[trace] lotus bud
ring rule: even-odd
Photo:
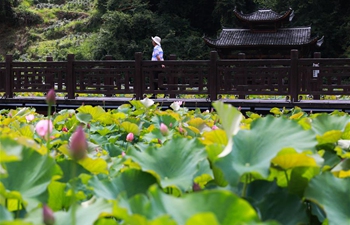
[[[201,188],[199,184],[197,183],[193,183],[193,184],[192,188],[194,192],[202,190],[201,189]]]
[[[122,150],[121,156],[124,157],[125,157],[126,153],[123,151]]]
[[[43,221],[45,225],[53,225],[55,222],[55,220],[53,212],[47,205],[44,205],[43,208]]]
[[[173,124],[171,123],[170,122],[169,127],[172,128]]]
[[[241,111],[242,107],[240,105],[238,108],[238,111]]]
[[[87,129],[90,129],[91,127],[90,123],[87,123]]]
[[[134,138],[134,134],[130,132],[126,137],[126,141],[128,142],[132,142]]]
[[[180,126],[179,128],[179,132],[182,133],[184,133],[184,129]]]
[[[62,132],[68,132],[68,131],[67,127],[63,127],[62,130]]]
[[[158,144],[162,144],[162,142],[159,138],[158,140]]]
[[[55,104],[56,102],[56,95],[54,89],[50,89],[46,96],[46,103],[50,106]]]
[[[85,157],[86,157],[87,150],[88,146],[84,131],[83,132],[83,128],[80,126],[78,126],[78,127],[74,133],[72,135],[70,143],[70,151],[71,155],[74,160],[79,160]]]
[[[169,131],[167,126],[163,123],[161,123],[160,128],[160,130],[163,136],[164,136],[168,135]]]

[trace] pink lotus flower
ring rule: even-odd
[[[133,133],[129,133],[126,137],[126,141],[131,142],[132,142],[134,138],[134,134]]]
[[[83,132],[83,128],[80,126],[78,126],[74,133],[72,135],[70,142],[70,152],[73,159],[78,160],[85,158],[86,156],[88,146],[84,131]]]
[[[45,225],[53,225],[55,222],[55,220],[53,212],[47,205],[44,205],[43,208],[43,221]]]
[[[168,127],[163,123],[161,123],[160,126],[160,130],[163,136],[164,136],[168,135],[169,131]]]
[[[30,114],[26,116],[25,117],[28,123],[34,119],[35,118],[33,114]]]
[[[50,89],[46,96],[46,103],[50,106],[55,104],[56,102],[56,95],[54,89]]]
[[[51,120],[42,120],[40,121],[36,124],[36,128],[35,129],[39,136],[43,137],[47,137],[49,133],[51,133],[53,129],[53,125]]]
[[[215,130],[220,129],[215,125],[213,125],[212,128],[212,130]]]

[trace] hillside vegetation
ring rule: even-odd
[[[172,54],[176,54],[179,59],[209,59],[210,49],[204,43],[202,38],[204,34],[216,38],[223,27],[239,27],[232,12],[235,7],[245,13],[250,13],[256,10],[268,8],[280,13],[291,8],[295,11],[295,17],[289,26],[305,26],[312,25],[312,36],[325,36],[325,41],[320,50],[323,57],[350,57],[350,1],[344,0],[333,2],[322,0],[311,1],[295,0],[276,0],[272,1],[252,0],[226,0],[220,1],[214,0],[2,0],[0,4],[0,60],[3,61],[6,54],[12,54],[15,60],[28,61],[43,61],[48,56],[52,56],[54,60],[66,60],[67,54],[75,54],[75,59],[102,59],[107,55],[111,55],[116,59],[134,59],[135,52],[142,52],[146,60],[150,58],[152,48],[150,37],[157,35],[161,37],[166,60]]]

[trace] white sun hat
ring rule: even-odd
[[[161,44],[161,38],[157,36],[153,37],[151,37],[154,42],[158,45],[160,46]]]

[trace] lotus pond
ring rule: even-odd
[[[214,111],[189,110],[179,102],[174,102],[169,110],[163,111],[148,98],[140,101],[133,101],[114,110],[105,111],[102,107],[85,105],[73,110],[64,110],[44,115],[38,113],[32,108],[22,108],[0,111],[0,224],[15,225],[19,224],[96,225],[227,225],[255,224],[264,225],[328,224],[337,225],[350,224],[350,116],[343,112],[309,114],[298,108],[280,110],[276,108],[271,109],[271,115],[263,116],[248,112],[244,115],[236,108],[218,101],[213,103]]]

